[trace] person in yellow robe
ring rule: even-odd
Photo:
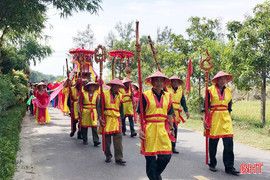
[[[146,174],[150,180],[162,179],[161,174],[165,169],[171,158],[172,150],[172,146],[171,142],[174,138],[173,116],[172,116],[174,112],[170,93],[163,91],[164,86],[169,84],[170,80],[166,76],[160,72],[156,72],[150,76],[145,80],[145,83],[152,86],[152,89],[145,92],[143,92],[143,96],[144,124],[144,133],[142,129],[141,121],[138,121],[138,127],[139,137],[142,139],[141,144],[141,154],[145,155],[146,163]],[[140,114],[140,101],[136,111]]]
[[[130,132],[131,132],[130,136],[133,137],[137,135],[136,131],[135,133],[133,117],[134,115],[134,110],[133,103],[135,107],[135,103],[132,92],[131,85],[132,80],[126,77],[123,79],[123,83],[125,87],[120,89],[120,91],[123,96],[123,111],[124,115],[122,119],[122,131],[123,135],[126,135],[126,117],[128,117],[130,126]]]
[[[220,71],[215,76],[211,81],[212,85],[208,90],[208,102],[209,106],[208,109],[210,110],[209,115],[206,120],[205,113],[205,104],[203,110],[203,120],[204,128],[210,130],[209,139],[209,158],[210,156],[209,170],[215,172],[217,171],[216,166],[217,162],[216,157],[217,147],[219,139],[222,138],[224,147],[223,154],[223,161],[225,168],[225,172],[231,174],[235,175],[239,175],[239,171],[237,171],[234,167],[233,139],[233,134],[231,114],[232,108],[231,110],[232,104],[232,93],[230,88],[224,85],[229,82],[233,79],[233,76],[224,72]]]
[[[94,146],[98,146],[100,144],[97,129],[98,122],[97,124],[98,119],[98,115],[97,108],[99,104],[99,94],[96,90],[100,87],[97,83],[92,82],[88,82],[84,87],[84,89],[81,93],[79,100],[79,104],[81,105],[79,116],[81,116],[81,124],[80,124],[83,137],[83,144],[86,145],[88,144],[88,127],[92,127],[92,132],[93,142]]]
[[[170,86],[169,84],[166,88],[168,93],[169,92],[170,93],[172,97],[172,101],[174,112],[173,116],[174,120],[174,123],[173,123],[175,130],[174,132],[175,136],[175,142],[172,141],[172,152],[176,154],[180,154],[179,153],[176,149],[176,144],[178,128],[178,124],[183,123],[185,123],[185,121],[181,115],[182,110],[181,107],[182,106],[185,112],[187,119],[189,119],[188,107],[187,107],[183,89],[181,88],[181,84],[184,82],[180,78],[176,76],[172,76],[171,78],[170,76]]]
[[[111,137],[112,139],[113,137],[115,162],[120,165],[124,165],[127,163],[123,159],[122,135],[121,130],[121,119],[120,121],[122,111],[123,111],[122,99],[122,95],[119,91],[119,89],[124,87],[124,86],[121,80],[117,79],[114,79],[108,83],[106,84],[111,87],[109,91],[105,91],[104,94],[104,98],[105,102],[104,107],[104,112],[105,118],[104,120],[100,118],[100,122],[103,127],[104,125],[105,137],[105,149],[104,153],[106,157],[105,162],[107,163],[111,162],[112,156],[111,149],[110,151],[111,141]]]
[[[80,139],[82,139],[82,134],[79,127],[79,115],[78,108],[79,104],[78,104],[80,89],[80,79],[77,79],[74,84],[75,85],[72,85],[74,81],[70,80],[67,80],[64,85],[65,88],[68,88],[68,92],[67,105],[68,106],[70,110],[71,122],[71,130],[70,137],[73,137],[77,129],[76,124],[78,127],[77,138]]]

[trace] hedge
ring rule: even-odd
[[[5,111],[1,111],[0,116],[0,179],[12,179],[12,177],[15,171],[16,163],[16,159],[17,153],[19,146],[19,136],[21,129],[21,122],[25,114],[26,110],[26,104],[24,103],[20,103]]]

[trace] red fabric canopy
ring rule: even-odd
[[[69,51],[70,54],[75,54],[79,53],[88,54],[94,54],[94,51],[84,49],[84,47],[80,48],[79,48]]]
[[[110,51],[109,54],[109,55],[113,57],[126,58],[130,58],[134,56],[134,53],[129,51],[121,50],[112,50],[114,51]]]

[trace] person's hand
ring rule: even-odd
[[[145,140],[145,135],[143,131],[142,130],[138,130],[140,131],[137,133],[139,133],[139,137],[141,140]]]
[[[188,120],[190,116],[188,112],[186,112],[186,116]]]
[[[174,128],[172,129],[170,129],[170,134],[175,137]]]
[[[104,127],[105,125],[105,121],[103,120],[101,116],[99,116],[99,119],[98,117],[100,124],[100,125]]]
[[[210,129],[210,128],[207,124],[205,120],[203,121],[203,125],[206,130]]]

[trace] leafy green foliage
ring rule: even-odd
[[[0,75],[0,111],[4,110],[12,106],[17,104],[19,102],[23,102],[25,99],[28,91],[27,86],[27,81],[28,81],[25,74],[21,71],[13,71],[12,75],[8,74],[9,75]]]
[[[53,82],[58,80],[58,79],[63,76],[60,76],[48,75],[41,73],[37,71],[31,71],[31,73],[29,77],[29,81],[33,83],[35,82],[39,82],[43,80],[46,82]]]
[[[0,179],[11,179],[11,178],[15,171],[16,163],[16,157],[19,146],[19,135],[21,127],[21,121],[26,111],[26,104],[24,103],[20,103],[15,107],[13,107],[13,108],[6,111],[1,111],[0,116],[0,124],[1,122],[0,131]]]

